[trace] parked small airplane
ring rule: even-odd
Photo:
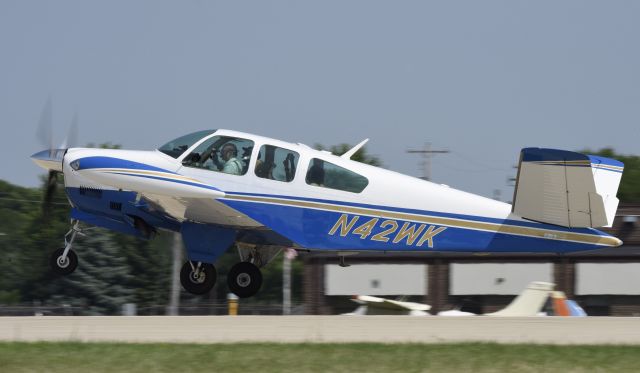
[[[206,130],[182,136],[152,151],[77,148],[44,150],[31,156],[35,163],[52,172],[62,172],[71,210],[72,227],[65,238],[65,246],[51,254],[51,266],[59,274],[73,273],[77,265],[77,255],[71,249],[75,238],[81,230],[80,222],[146,238],[161,229],[178,232],[182,235],[188,258],[181,271],[181,284],[190,293],[205,294],[214,286],[217,277],[214,263],[226,250],[235,245],[239,251],[241,261],[232,267],[227,277],[228,288],[239,297],[253,296],[261,287],[262,276],[259,268],[265,265],[284,247],[336,252],[343,266],[345,256],[362,251],[396,252],[403,251],[522,252],[545,252],[562,253],[619,246],[622,241],[593,228],[612,225],[618,203],[616,195],[624,165],[616,160],[553,149],[525,148],[521,153],[513,207],[508,204],[351,160],[367,139],[340,156],[306,146],[230,130]]]
[[[431,315],[427,312],[431,309],[430,305],[420,303],[386,299],[384,298],[365,295],[353,296],[352,300],[360,306],[352,312],[343,314],[353,316],[368,315],[399,315],[422,316],[427,316]]]
[[[586,316],[586,313],[575,301],[567,299],[566,295],[560,291],[554,291],[555,284],[544,282],[531,282],[508,306],[503,309],[496,312],[483,314],[485,316],[498,316],[517,317],[540,316],[574,316],[579,317]],[[475,316],[476,314],[469,312],[462,311],[458,309],[453,309],[439,312],[437,316]],[[548,304],[548,308],[544,306]]]
[[[555,284],[544,282],[532,282],[506,307],[496,312],[483,314],[485,316],[509,317],[550,316],[586,316],[584,310],[574,301],[568,300],[562,291],[553,291]],[[357,295],[352,300],[360,305],[357,309],[343,315],[398,315],[429,316],[430,305],[421,303],[400,301],[364,295]],[[455,309],[438,312],[437,316],[476,316],[475,313],[467,312]],[[545,306],[550,299],[549,313],[545,312]]]
[[[556,316],[566,316],[583,317],[587,316],[586,312],[580,307],[576,301],[567,299],[565,293],[560,291],[554,291],[551,296],[552,302],[552,306],[551,315]]]
[[[495,312],[482,314],[486,316],[499,316],[518,317],[535,316],[539,315],[553,291],[555,284],[546,282],[531,282],[511,303],[504,308]],[[454,309],[439,312],[437,316],[472,316],[476,314]]]

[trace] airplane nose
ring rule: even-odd
[[[62,163],[65,153],[67,149],[48,149],[33,154],[31,158],[37,165],[47,170],[62,171]]]

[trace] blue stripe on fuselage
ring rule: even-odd
[[[604,246],[587,243],[581,243],[537,237],[531,237],[495,232],[490,232],[459,227],[447,227],[432,239],[433,247],[429,247],[428,241],[424,241],[422,245],[418,244],[423,235],[430,229],[436,229],[441,226],[417,223],[398,219],[379,219],[373,226],[372,230],[363,238],[363,234],[354,232],[356,228],[376,218],[344,213],[288,205],[226,199],[222,202],[258,221],[282,235],[287,237],[301,246],[314,249],[337,250],[413,251],[505,252],[568,252],[602,248]],[[421,230],[412,244],[407,237],[395,243],[394,239],[398,237],[400,227],[387,236],[390,239],[386,242],[377,241],[372,239],[375,235],[381,235],[385,229],[381,223],[385,220],[393,220],[400,226],[414,227]],[[349,228],[344,236],[337,231],[330,235],[330,232],[342,215],[347,215],[349,220],[359,216],[357,222]],[[600,236],[595,234],[595,230],[587,230],[595,236]]]
[[[79,164],[78,170],[109,168],[117,168],[139,170],[156,171],[174,174],[176,173],[174,172],[146,164],[128,160],[113,157],[97,156],[90,157],[86,157],[76,160]]]
[[[220,189],[210,186],[203,184],[195,183],[182,180],[166,178],[162,177],[154,176],[150,175],[136,174],[121,172],[110,172],[110,173],[119,175],[139,177],[152,179],[171,182],[193,186],[216,191],[220,191]]]
[[[608,235],[592,228],[570,228],[547,224],[517,220],[493,218],[479,216],[422,210],[360,203],[302,197],[278,195],[234,192],[229,191],[224,193],[230,195],[249,196],[273,198],[286,199],[297,201],[304,201],[322,203],[352,207],[357,207],[370,209],[414,214],[419,215],[449,218],[491,223],[553,230],[561,232],[567,232],[589,234]]]

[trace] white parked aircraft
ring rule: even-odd
[[[232,245],[238,246],[241,261],[230,269],[227,280],[230,290],[241,297],[251,296],[259,290],[262,280],[259,268],[267,264],[283,247],[336,252],[344,265],[344,256],[358,251],[455,251],[484,253],[499,252],[547,252],[562,253],[619,246],[622,241],[593,228],[611,225],[618,205],[616,194],[624,165],[616,160],[559,150],[527,148],[521,152],[514,206],[351,160],[352,156],[367,140],[340,156],[306,146],[230,130],[207,130],[180,137],[152,151],[76,148],[42,151],[31,156],[36,163],[46,169],[63,173],[66,190],[71,206],[72,228],[67,236],[65,248],[53,252],[51,263],[56,272],[67,275],[77,267],[77,256],[71,249],[80,222],[146,238],[160,229],[181,232],[188,258],[181,272],[181,283],[187,291],[198,294],[207,293],[216,282],[215,261]]]
[[[343,314],[346,315],[354,316],[367,315],[399,315],[422,316],[427,316],[431,315],[427,312],[431,309],[430,305],[420,303],[395,300],[365,295],[358,295],[351,299],[360,306],[352,312]]]
[[[489,316],[523,317],[540,315],[549,297],[552,297],[554,309],[557,308],[565,309],[569,306],[563,305],[559,306],[555,304],[567,300],[562,292],[553,292],[555,284],[544,282],[531,282],[511,303],[504,308],[496,312],[483,314]],[[401,315],[424,316],[430,315],[427,311],[431,309],[431,305],[412,302],[399,301],[383,298],[364,295],[359,295],[351,299],[360,305],[356,310],[344,315]],[[462,311],[458,309],[454,309],[439,312],[437,316],[477,316],[474,313]],[[570,316],[569,311],[564,314],[560,314],[560,316]]]
[[[503,309],[496,312],[483,314],[486,316],[502,316],[515,317],[538,316],[542,311],[545,304],[552,294],[555,284],[544,282],[531,282],[512,302]],[[453,309],[455,310],[440,311],[437,316],[472,316],[476,314]]]

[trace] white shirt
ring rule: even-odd
[[[243,174],[242,173],[243,168],[242,164],[237,158],[233,157],[226,161],[223,169],[222,172],[230,174],[239,175]]]

